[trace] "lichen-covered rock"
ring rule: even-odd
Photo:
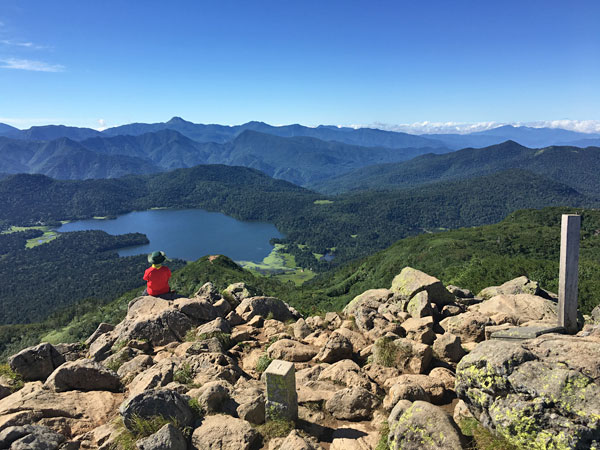
[[[105,391],[118,392],[121,388],[121,384],[119,376],[111,370],[106,368],[99,363],[89,360],[82,359],[82,360],[67,362],[56,369],[48,378],[45,384],[46,388],[59,392],[75,390],[86,391]]]
[[[457,370],[456,393],[467,405],[472,414],[486,426],[498,432],[515,445],[526,448],[588,449],[600,445],[600,387],[597,380],[600,376],[600,361],[597,357],[600,351],[600,339],[573,336],[544,335],[539,338],[520,342],[493,340],[481,343],[459,363]]]
[[[389,429],[388,442],[390,450],[464,450],[464,446],[461,433],[450,417],[439,407],[423,401],[416,401],[412,403],[406,400],[400,400],[393,409],[388,418]]]
[[[327,401],[325,405],[328,412],[338,419],[347,420],[367,420],[371,418],[373,411],[380,403],[379,399],[369,391],[359,387],[341,389],[335,393],[332,398]]]
[[[427,291],[421,291],[413,296],[407,304],[407,311],[410,316],[414,318],[420,318],[433,315],[433,310],[429,298]]]
[[[136,442],[136,446],[138,450],[187,450],[187,442],[181,431],[171,424],[165,424],[160,430],[153,434]]]
[[[411,299],[417,294],[422,291],[427,291],[430,302],[434,303],[440,307],[446,304],[454,302],[455,298],[438,279],[413,268],[409,267],[405,267],[393,280],[390,290],[395,293],[405,297]]]
[[[36,346],[29,347],[10,357],[8,362],[11,369],[20,375],[26,381],[34,381],[38,380],[43,381],[59,366],[65,362],[64,358],[50,343],[43,343]]]
[[[207,383],[197,390],[197,398],[199,403],[207,413],[211,413],[223,411],[223,407],[226,401],[230,400],[230,390],[229,385],[224,381],[220,380]]]
[[[377,393],[377,385],[370,380],[367,375],[362,372],[360,367],[352,360],[347,359],[334,363],[320,372],[317,378],[318,381],[330,381],[338,385],[341,385],[349,387],[359,387],[368,390],[373,393]]]
[[[192,448],[196,450],[248,450],[258,443],[260,435],[248,422],[241,419],[225,415],[212,415],[206,417],[203,421],[201,426],[195,429],[192,436]]]

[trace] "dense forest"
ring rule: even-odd
[[[497,224],[426,234],[402,239],[383,251],[323,274],[301,286],[280,282],[271,278],[256,276],[238,266],[225,256],[212,260],[204,257],[174,273],[172,285],[183,295],[190,295],[204,283],[211,280],[220,290],[230,283],[244,281],[257,292],[276,296],[292,304],[304,313],[311,314],[340,309],[355,296],[371,288],[389,287],[393,278],[405,266],[415,267],[439,278],[446,284],[455,284],[476,292],[485,287],[499,284],[523,274],[540,282],[544,288],[557,292],[560,243],[560,220],[562,213],[582,213],[579,292],[580,311],[588,314],[600,301],[600,226],[600,211],[569,208],[547,208],[542,210],[523,210],[515,212]],[[0,326],[0,359],[25,346],[44,340],[55,342],[76,341],[87,337],[101,321],[116,323],[124,317],[128,301],[140,294],[142,288],[137,288],[106,304],[88,301],[58,311],[43,322],[34,324]]]
[[[0,273],[2,277],[0,324],[28,323],[42,320],[54,311],[87,299],[102,303],[113,299],[122,293],[144,283],[141,279],[143,272],[148,265],[145,256],[119,257],[117,251],[120,248],[148,243],[146,236],[138,233],[115,236],[99,231],[85,231],[62,234],[48,243],[25,249],[26,240],[42,233],[36,230],[0,235]],[[170,263],[174,269],[181,267],[185,263],[181,261],[174,261]]]

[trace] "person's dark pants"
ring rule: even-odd
[[[166,300],[173,300],[179,297],[174,291],[169,291],[169,292],[162,294],[156,295],[152,295],[152,296]],[[145,289],[142,294],[144,296],[148,296],[150,295],[147,290],[148,289]]]

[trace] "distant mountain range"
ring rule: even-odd
[[[0,137],[0,172],[11,173],[39,173],[60,179],[112,178],[130,174],[144,174],[204,164],[222,164],[255,168],[270,176],[303,185],[373,164],[403,161],[425,153],[449,150],[423,147],[415,148],[364,147],[333,141],[326,141],[308,137],[283,137],[247,130],[236,136],[232,141],[221,143],[195,141],[174,130],[165,129],[138,135],[120,135],[112,137],[97,136],[79,141],[68,138],[60,138],[49,141],[33,141]]]
[[[300,125],[273,126],[260,122],[250,122],[237,126],[195,124],[174,116],[169,122],[149,124],[135,123],[107,129],[103,131],[58,125],[40,126],[22,130],[0,123],[0,173],[39,173],[60,179],[114,178],[129,174],[148,174],[203,164],[221,164],[254,168],[270,176],[304,186],[312,186],[325,192],[340,192],[368,187],[410,186],[414,172],[397,179],[394,167],[369,167],[375,165],[403,162],[425,154],[448,154],[458,148],[487,148],[509,140],[534,148],[552,145],[600,145],[600,134],[587,134],[559,129],[504,126],[467,135],[443,134],[420,136],[368,128],[354,128],[330,126],[307,127]],[[526,165],[508,162],[509,155],[491,163],[487,152],[484,157],[475,156],[477,169],[473,169],[477,175],[513,167],[528,169]],[[451,179],[451,172],[440,175]],[[420,167],[422,159],[412,163]],[[391,179],[389,184],[382,177]]]
[[[598,182],[600,170],[600,147],[581,148],[568,146],[555,146],[539,149],[530,149],[510,140],[501,144],[479,149],[468,148],[454,152],[439,155],[429,154],[417,157],[409,161],[365,167],[312,185],[313,189],[330,194],[353,191],[380,189],[392,189],[414,187],[430,183],[448,180],[461,180],[494,173],[510,169],[520,169],[535,173],[572,187],[584,194],[600,198],[600,186]]]

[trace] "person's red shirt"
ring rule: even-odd
[[[151,267],[146,270],[143,278],[147,283],[147,290],[148,294],[154,296],[164,294],[170,291],[169,283],[168,281],[171,276],[171,270],[166,266],[162,266],[158,268]]]

